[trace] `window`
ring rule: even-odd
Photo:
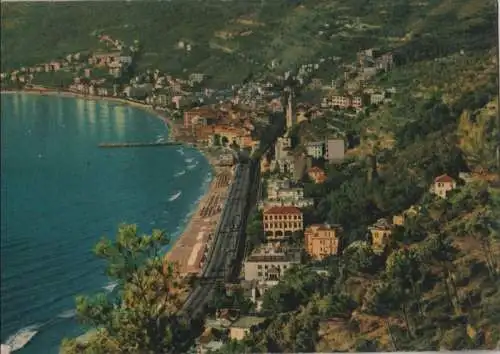
[[[258,269],[262,269],[262,265],[258,265],[257,267]]]
[[[268,269],[268,265],[265,265],[264,268],[267,269]]]
[[[258,277],[262,277],[263,273],[262,275],[262,272],[258,272],[257,275]]]

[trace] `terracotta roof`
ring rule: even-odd
[[[291,206],[274,206],[264,211],[264,214],[302,214],[302,213],[299,208],[298,208]]]
[[[451,183],[455,180],[453,178],[446,174],[444,174],[435,178],[435,182]]]
[[[324,171],[320,168],[316,166],[312,167],[308,170],[308,173],[324,173]]]
[[[214,117],[217,115],[217,111],[209,107],[196,107],[189,110],[184,113],[191,114],[206,115],[210,117]]]

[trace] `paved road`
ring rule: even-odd
[[[235,255],[234,251],[238,239],[242,234],[245,223],[242,222],[246,215],[247,198],[250,185],[250,169],[248,164],[239,164],[236,169],[234,181],[231,185],[228,195],[228,200],[225,205],[218,225],[215,234],[215,239],[213,245],[210,250],[201,274],[201,278],[215,278],[225,276],[226,265],[231,261]],[[183,310],[189,317],[194,318],[203,312],[206,304],[208,304],[212,297],[216,281],[204,281],[195,287],[186,300]]]

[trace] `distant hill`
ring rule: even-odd
[[[470,0],[438,1],[388,0],[381,1],[355,0],[312,0],[290,1],[278,0],[246,1],[173,1],[167,2],[133,2],[1,3],[2,70],[45,61],[73,52],[99,48],[95,33],[104,33],[129,43],[139,39],[144,52],[139,66],[157,68],[179,75],[185,69],[190,72],[202,72],[216,77],[219,82],[237,82],[252,73],[268,72],[272,60],[279,64],[274,70],[286,70],[316,58],[329,56],[352,57],[357,50],[375,46],[397,48],[403,61],[416,56],[422,59],[438,54],[442,56],[460,49],[477,51],[492,47],[495,42],[495,14],[491,11],[493,0],[478,1]],[[181,41],[192,46],[191,53],[176,47]]]

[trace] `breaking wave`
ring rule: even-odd
[[[180,197],[182,193],[183,192],[179,191],[173,195],[167,200],[171,201],[169,202],[174,201]]]

